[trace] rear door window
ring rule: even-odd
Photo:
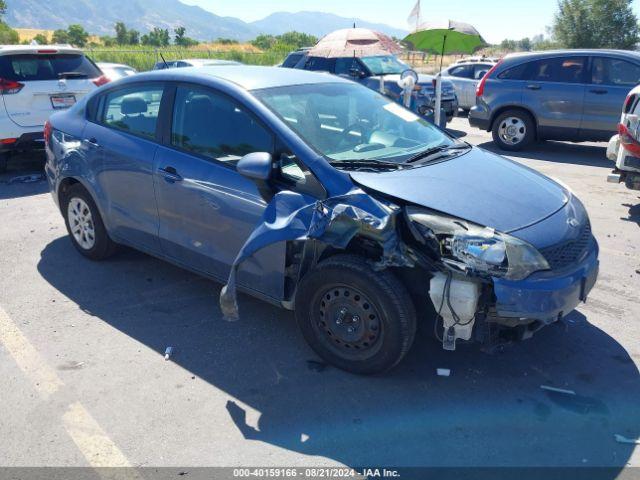
[[[474,69],[474,65],[463,65],[452,68],[448,73],[452,76],[462,78],[473,78]]]
[[[640,66],[622,59],[602,57],[594,57],[592,62],[591,75],[591,83],[601,85],[623,86],[631,88],[640,83]]]
[[[106,126],[142,137],[151,139],[155,138],[160,106],[164,91],[162,85],[152,85],[138,86],[115,90],[105,95],[102,119],[102,123]]]
[[[492,68],[492,65],[482,64],[474,65],[473,78],[477,80],[483,78],[486,73]]]
[[[333,72],[335,67],[335,59],[320,57],[309,57],[306,62],[305,69],[315,71],[320,71]]]
[[[102,73],[91,61],[81,54],[15,54],[0,56],[0,77],[9,80],[22,82],[56,80],[65,76],[70,79],[75,78],[98,78]]]
[[[235,165],[244,155],[254,152],[273,152],[273,136],[242,107],[225,96],[203,88],[193,86],[179,86],[176,92],[171,133],[171,144],[180,149],[219,161]]]
[[[543,82],[572,83],[583,83],[587,57],[554,57],[536,61],[530,63],[527,76],[529,80]]]

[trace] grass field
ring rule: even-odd
[[[217,44],[203,44],[190,48],[183,48],[173,47],[161,48],[139,47],[89,48],[83,49],[87,55],[96,62],[107,62],[127,64],[141,71],[150,70],[156,62],[162,61],[162,56],[166,61],[179,59],[198,58],[212,58],[238,61],[246,64],[263,65],[275,65],[282,62],[288,52],[272,51],[264,52],[248,44],[229,45]]]

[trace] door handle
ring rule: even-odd
[[[530,84],[526,86],[527,89],[532,90],[540,90],[541,88],[541,86],[533,84]]]
[[[178,182],[183,180],[182,176],[178,174],[175,168],[170,166],[166,166],[168,167],[158,169],[159,172],[164,178],[168,183],[173,183]]]
[[[89,144],[94,147],[100,147],[100,145],[95,137],[90,137],[92,138],[85,139],[85,142]]]
[[[590,93],[593,93],[599,95],[607,94],[608,92],[608,90],[604,89],[592,89],[591,88]]]

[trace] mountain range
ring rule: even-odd
[[[178,26],[184,26],[187,30],[187,35],[202,41],[208,41],[219,38],[228,38],[244,41],[252,39],[261,33],[270,34],[279,34],[289,31],[296,30],[320,37],[336,29],[351,27],[354,23],[359,27],[374,29],[398,37],[403,37],[407,32],[387,25],[371,23],[360,19],[348,18],[321,12],[274,13],[263,19],[249,23],[237,18],[219,16],[200,7],[187,5],[177,0],[7,0],[8,6],[5,21],[14,28],[31,28],[53,30],[66,27],[71,24],[81,24],[90,34],[103,35],[114,35],[114,24],[119,21],[144,33],[156,27],[172,29]]]

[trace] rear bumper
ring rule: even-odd
[[[471,126],[482,130],[489,131],[491,127],[491,115],[489,111],[483,106],[479,105],[475,105],[470,109],[468,117]]]
[[[596,282],[599,270],[598,251],[598,246],[594,239],[593,245],[589,253],[581,263],[573,268],[562,272],[540,272],[533,274],[525,280],[516,281],[494,278],[494,292],[496,299],[496,312],[499,317],[515,319],[522,319],[524,323],[534,320],[547,324],[561,319],[575,309],[581,302],[585,302],[589,293]]]
[[[7,144],[0,144],[0,152],[20,151],[31,150],[40,150],[44,149],[44,139],[42,130],[37,132],[29,132],[20,135],[15,142]]]

